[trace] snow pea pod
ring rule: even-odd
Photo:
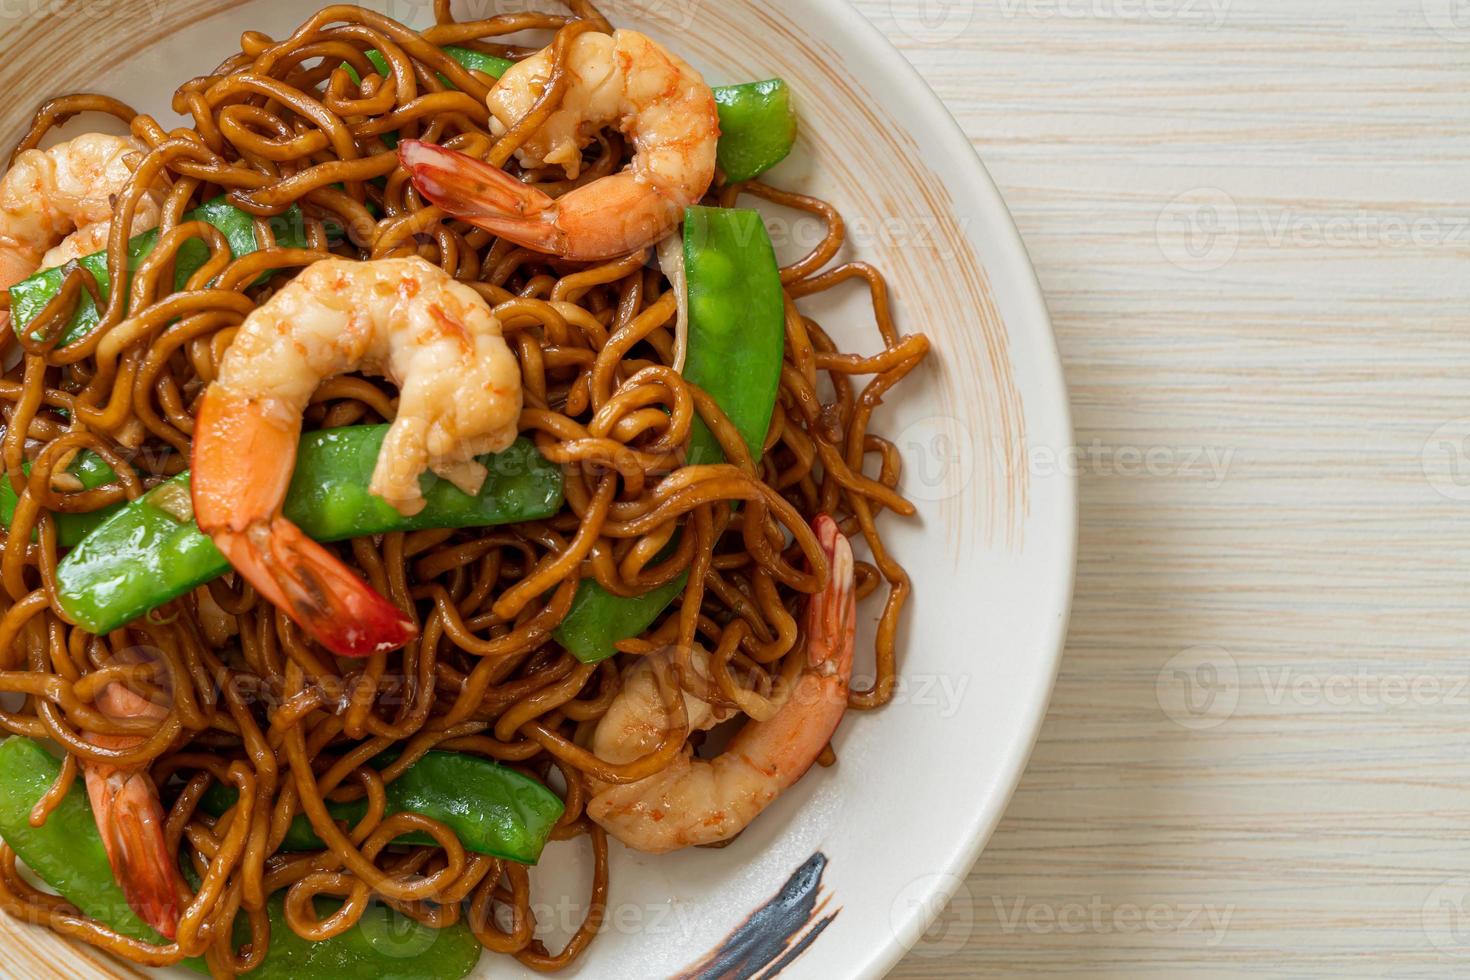
[[[685,210],[684,245],[690,319],[688,348],[683,376],[711,396],[737,429],[754,459],[760,460],[779,389],[785,338],[784,293],[773,248],[760,213],[753,210],[694,206]],[[718,443],[703,422],[695,417],[687,465],[711,464],[725,461]]]
[[[687,571],[664,585],[638,596],[619,596],[606,590],[593,579],[580,582],[567,616],[554,632],[554,639],[583,663],[597,663],[616,653],[615,642],[642,634],[687,586]]]
[[[184,216],[185,221],[203,221],[217,228],[226,239],[234,257],[239,258],[257,250],[253,216],[229,204],[225,197],[218,197],[204,203]],[[64,278],[63,268],[44,269],[10,287],[12,324],[19,334],[59,292]],[[278,244],[283,247],[303,248],[307,245],[302,212],[293,204],[280,215],[269,219]],[[189,239],[177,249],[175,261],[175,290],[182,289],[189,277],[203,265],[209,254],[208,247],[200,239]],[[99,310],[85,290],[62,334],[61,343],[66,344],[90,331],[98,322]],[[103,250],[76,260],[95,278],[100,296],[105,304],[110,290],[107,253]],[[128,269],[132,270],[150,253],[157,243],[157,229],[134,236],[129,242]]]
[[[467,850],[535,865],[564,807],[562,801],[541,783],[514,770],[485,759],[461,753],[431,750],[385,787],[387,801],[386,816],[405,811],[426,815],[452,828]],[[303,813],[294,817],[281,848],[287,851],[317,850],[324,846]],[[239,792],[231,786],[215,783],[199,803],[206,812],[219,817],[234,804]],[[333,817],[355,826],[367,811],[365,799],[342,803],[327,803]],[[420,831],[399,838],[399,843],[434,844],[433,839]],[[391,758],[379,759],[385,765]]]
[[[322,430],[303,434],[283,513],[316,540],[331,541],[394,531],[487,526],[546,518],[560,510],[563,500],[562,470],[543,459],[530,442],[520,438],[502,453],[480,457],[490,472],[479,494],[471,496],[427,472],[421,478],[427,505],[417,515],[406,517],[367,489],[387,425]],[[57,570],[57,595],[63,609],[76,623],[95,633],[106,633],[226,572],[231,566],[194,522],[187,471],[154,488],[103,521],[60,561]]]
[[[784,297],[778,265],[762,218],[757,211],[696,206],[685,211],[684,247],[690,321],[684,378],[709,394],[738,430],[755,460],[760,458],[779,389],[785,337]],[[594,663],[613,655],[615,642],[638,635],[649,627],[687,585],[687,574],[641,596],[621,597],[607,591],[593,579],[581,581],[571,609],[553,636],[583,663]],[[688,465],[707,465],[725,461],[717,440],[701,420],[694,419],[686,461]]]
[[[721,131],[717,153],[718,162],[728,181],[732,183],[753,179],[785,159],[794,147],[797,131],[797,117],[791,104],[790,89],[782,79],[770,79],[761,81],[714,88]]]
[[[134,939],[157,944],[168,943],[131,911],[111,871],[81,781],[73,785],[42,827],[31,827],[28,818],[32,807],[55,781],[61,764],[34,741],[13,735],[0,744],[0,835],[32,871],[81,912]],[[341,977],[371,977],[375,980],[458,980],[473,971],[482,949],[464,922],[438,930],[408,918],[381,904],[370,905],[356,927],[323,942],[301,940],[285,923],[283,892],[274,894],[267,903],[272,939],[264,962],[250,976],[270,980],[334,980]],[[184,959],[182,965],[201,973],[209,973],[203,958]],[[236,921],[236,943],[248,941],[249,930],[243,918]],[[325,916],[333,911],[329,902],[318,902],[318,915]]]

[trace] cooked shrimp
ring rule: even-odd
[[[846,709],[854,646],[855,606],[853,559],[849,544],[832,519],[822,514],[812,523],[832,569],[827,587],[809,600],[805,621],[807,665],[781,707],[767,720],[749,722],[714,760],[697,759],[689,749],[663,772],[626,785],[599,785],[587,806],[589,816],[629,847],[654,854],[725,840],[742,830],[786,789],[802,777],[832,737]],[[625,764],[651,752],[672,724],[654,673],[662,654],[652,654],[631,668],[621,690],[593,734],[594,754],[610,763]],[[684,693],[690,731],[710,729],[731,714]],[[697,648],[691,661],[706,681],[708,654]]]
[[[527,169],[559,164],[571,180],[580,174],[583,150],[603,128],[616,127],[633,142],[635,153],[625,171],[593,181],[555,199],[470,156],[413,140],[401,142],[398,154],[418,190],[435,205],[475,225],[528,248],[577,260],[591,261],[620,256],[653,244],[678,225],[685,208],[703,198],[714,177],[719,126],[714,94],[697,71],[647,35],[621,29],[610,35],[588,31],[573,40],[566,51],[568,84],[561,105],[518,150],[517,159]],[[544,91],[554,64],[550,47],[508,69],[488,96],[492,131],[502,135],[531,110]]]
[[[71,233],[42,257],[37,270],[59,267],[69,261],[105,250],[110,236],[111,222],[109,218],[82,227]],[[156,220],[148,220],[141,223],[135,219],[133,229],[134,233],[144,232],[156,224]]]
[[[383,441],[369,489],[405,514],[417,513],[424,505],[418,477],[428,468],[468,493],[477,493],[488,473],[474,456],[504,449],[514,440],[522,402],[519,364],[503,340],[500,325],[478,293],[417,257],[371,261],[327,260],[314,263],[245,319],[222,360],[218,379],[206,390],[196,423],[192,457],[192,496],[196,521],[243,576],[329,650],[351,657],[402,646],[415,635],[411,621],[321,546],[307,538],[280,512],[293,468],[303,412],[319,382],[353,369],[385,377],[400,387],[397,415]]]
[[[181,911],[180,897],[183,887],[175,856],[170,854],[164,836],[165,816],[155,783],[145,770],[129,770],[94,762],[82,763],[90,805],[114,876],[129,905],[140,918],[168,939],[175,938]],[[108,684],[98,699],[98,709],[111,717],[162,720],[167,711],[118,683]],[[130,748],[143,740],[141,736],[85,733],[89,742],[105,748]]]
[[[20,153],[0,182],[0,289],[8,288],[40,269],[62,265],[68,260],[103,249],[106,244],[116,197],[124,190],[132,172],[125,162],[128,154],[142,151],[142,145],[129,137],[87,133],[44,150],[30,149]],[[145,194],[134,213],[133,234],[154,228],[160,216],[155,200]]]

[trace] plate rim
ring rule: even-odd
[[[1078,477],[1074,469],[1062,469],[1053,487],[1061,498],[1055,508],[1064,525],[1054,526],[1062,557],[1051,592],[1039,606],[1056,613],[1041,621],[1036,653],[1046,660],[1037,664],[1036,683],[1023,692],[1026,723],[997,755],[995,784],[999,786],[970,817],[952,863],[931,876],[934,886],[928,895],[910,905],[910,912],[859,966],[858,977],[880,979],[900,963],[944,911],[975,865],[1009,806],[1027,766],[1045,720],[1064,651],[1075,588],[1079,518]],[[1046,410],[1066,442],[1057,448],[1063,452],[1075,446],[1075,429],[1056,334],[1033,261],[1006,202],[979,153],[947,105],[900,48],[850,0],[821,0],[815,5],[843,35],[833,40],[838,50],[857,44],[867,58],[894,63],[894,71],[906,76],[925,115],[915,126],[935,135],[936,151],[950,156],[953,163],[970,168],[977,177],[964,191],[984,217],[983,233],[998,239],[1002,250],[1018,258],[1024,274],[1008,276],[1007,284],[1037,326],[1026,333],[1041,355],[1031,367],[1039,381],[1037,396],[1047,400]]]
[[[1075,445],[1075,429],[1056,335],[1032,258],[1000,191],[977,150],[943,100],[894,41],[849,0],[808,0],[812,13],[832,29],[832,44],[854,60],[883,65],[916,115],[908,125],[965,177],[945,181],[957,198],[982,218],[962,236],[978,263],[992,273],[1000,270],[981,258],[1000,256],[1004,262],[1004,298],[1020,312],[1002,319],[1008,335],[1024,353],[1027,382],[1022,393],[1055,438],[1058,452]],[[1056,552],[1054,567],[1040,566],[1035,601],[1035,635],[1026,652],[1034,664],[1015,691],[1021,719],[993,750],[989,784],[976,807],[957,814],[946,865],[932,869],[930,892],[891,919],[892,929],[878,934],[875,941],[851,952],[850,976],[880,978],[895,967],[941,915],[991,839],[1016,792],[1043,726],[1063,655],[1075,585],[1079,519],[1077,473],[1066,468],[1048,477],[1048,549]],[[196,19],[205,21],[231,12],[227,7],[210,9]],[[91,949],[67,939],[67,947],[84,955]],[[22,23],[24,17],[0,19],[0,24]]]

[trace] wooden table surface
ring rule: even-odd
[[[1076,418],[1081,492],[1080,560],[1070,639],[1041,739],[1005,818],[955,902],[892,976],[1449,976],[1470,974],[1470,604],[1466,600],[1470,451],[1470,4],[1444,0],[857,0],[859,9],[902,48],[961,121],[1011,206],[1052,309]]]

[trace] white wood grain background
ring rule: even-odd
[[[957,899],[893,976],[1446,976],[1470,974],[1470,609],[1467,602],[1470,452],[1470,2],[1435,0],[856,0],[859,10],[893,38],[959,118],[1006,197],[1032,254],[1053,313],[1082,447],[1080,564],[1071,633],[1053,703],[1029,769],[1000,828]]]

